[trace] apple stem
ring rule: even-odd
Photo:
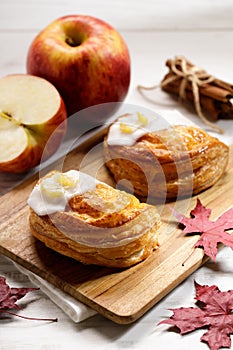
[[[72,47],[76,47],[80,45],[81,44],[81,40],[80,42],[75,41],[74,39],[70,37],[66,37],[65,41],[68,45]]]

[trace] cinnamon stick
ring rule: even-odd
[[[186,61],[185,62],[179,59],[174,62],[174,60],[167,60],[166,64],[169,69],[169,73],[166,74],[161,83],[161,86],[163,90],[181,97],[184,101],[190,101],[195,106],[195,97],[193,89],[193,77],[200,80],[195,80],[197,83],[201,110],[207,114],[209,118],[215,121],[218,119],[233,119],[233,85],[216,78],[210,75],[203,70],[197,67],[185,58],[182,59]],[[185,79],[185,87],[182,96],[180,96],[181,90],[180,89],[184,79]],[[209,81],[206,84],[205,81]]]

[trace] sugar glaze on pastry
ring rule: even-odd
[[[107,136],[104,142],[104,150],[106,165],[116,181],[128,180],[123,183],[126,189],[131,190],[133,186],[135,195],[143,199],[148,197],[167,199],[174,199],[178,196],[187,196],[199,193],[215,184],[223,174],[227,166],[229,154],[229,148],[224,143],[213,137],[203,130],[197,127],[190,125],[175,125],[162,129],[158,118],[151,118],[137,114],[126,114],[116,120],[109,128]]]
[[[85,264],[93,264],[116,267],[127,267],[135,264],[147,258],[158,246],[158,233],[160,225],[160,217],[155,206],[142,203],[133,195],[113,188],[105,183],[98,181],[86,174],[74,170],[64,173],[55,171],[48,174],[37,183],[29,197],[28,202],[30,209],[29,223],[33,235],[55,251],[73,258]]]
[[[28,203],[31,208],[39,215],[43,215],[50,214],[54,213],[58,211],[64,211],[68,201],[76,195],[81,195],[84,193],[95,189],[97,183],[101,183],[98,180],[92,177],[87,174],[74,170],[70,170],[64,173],[58,172],[53,173],[49,176],[47,176],[43,179],[35,186],[28,199]]]

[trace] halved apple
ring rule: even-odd
[[[67,114],[65,105],[57,89],[49,82],[42,78],[26,74],[18,74],[16,75],[9,75],[0,79],[0,171],[15,173],[20,173],[28,170],[39,164],[43,154],[43,161],[55,152],[59,146],[66,132],[66,124]]]

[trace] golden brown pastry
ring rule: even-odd
[[[55,172],[50,173],[40,180],[33,190],[28,200],[30,208],[30,215],[29,219],[31,231],[34,236],[43,242],[50,248],[62,254],[73,258],[85,264],[93,264],[114,267],[127,267],[135,264],[147,258],[158,246],[158,230],[160,226],[160,215],[154,206],[139,202],[137,198],[123,191],[117,190],[102,182],[96,180],[85,174],[72,170],[65,173]]]
[[[211,136],[206,132],[197,127],[191,126],[178,125],[157,131],[146,131],[147,127],[147,119],[138,113],[138,123],[133,116],[133,124],[131,121],[132,115],[128,114],[117,120],[114,126],[114,130],[110,127],[104,142],[104,150],[106,165],[113,176],[116,182],[121,181],[123,187],[129,190],[134,190],[134,194],[145,200],[145,198],[157,198],[166,200],[196,194],[208,188],[216,183],[223,174],[227,165],[229,154],[229,150],[228,146]],[[144,132],[140,132],[140,124],[143,124]]]

